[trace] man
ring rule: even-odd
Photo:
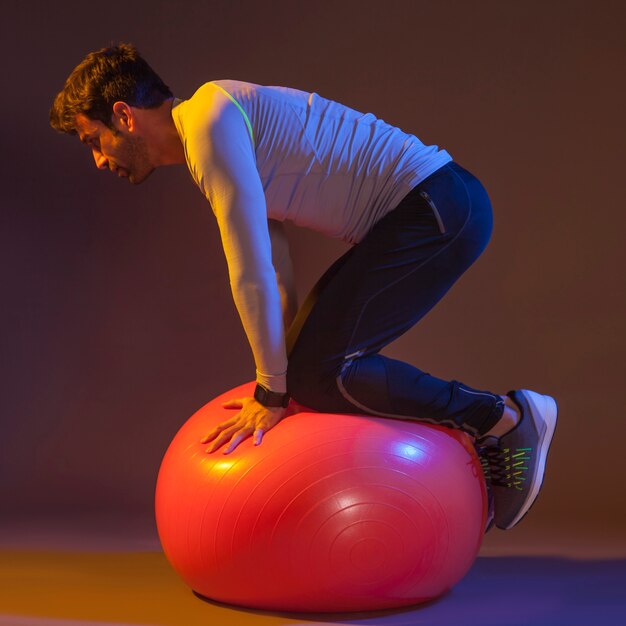
[[[210,453],[224,445],[228,454],[251,435],[255,444],[286,415],[290,396],[301,404],[321,411],[359,413],[397,419],[413,419],[464,430],[475,439],[494,493],[496,525],[504,530],[515,526],[533,504],[541,488],[547,454],[556,425],[557,407],[553,398],[528,390],[512,390],[503,395],[474,389],[458,381],[443,381],[406,363],[380,355],[378,351],[422,319],[487,246],[493,225],[490,201],[480,181],[436,146],[429,146],[370,114],[364,114],[312,93],[281,87],[266,87],[230,79],[204,83],[189,100],[178,100],[131,45],[122,44],[91,53],[73,70],[51,108],[51,125],[59,131],[75,134],[90,148],[97,166],[139,185],[160,165],[186,164],[217,218],[234,299],[255,359],[257,387],[253,398],[234,399],[224,404],[238,412],[202,439]],[[285,219],[354,244],[322,277],[298,314],[288,247],[282,223]]]

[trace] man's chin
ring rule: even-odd
[[[139,174],[129,173],[127,178],[128,182],[134,185],[138,185],[142,183],[148,179],[154,170],[154,168],[146,172]]]

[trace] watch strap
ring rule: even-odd
[[[274,392],[268,389],[259,383],[257,383],[254,394],[254,398],[261,404],[268,407],[281,407],[285,408],[288,406],[290,397],[288,393]]]

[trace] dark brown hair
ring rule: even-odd
[[[156,108],[173,95],[171,91],[140,55],[136,48],[131,44],[120,43],[88,54],[74,69],[65,82],[63,90],[57,94],[50,112],[50,124],[57,131],[76,135],[75,116],[81,112],[91,119],[103,122],[107,127],[112,128],[112,106],[118,100],[138,108]]]

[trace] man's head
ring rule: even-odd
[[[88,54],[67,78],[63,89],[56,97],[50,112],[50,125],[58,131],[76,135],[91,148],[97,166],[101,169],[109,169],[133,183],[140,183],[148,177],[155,167],[146,142],[150,130],[145,123],[146,112],[160,108],[166,100],[173,98],[173,94],[131,44],[121,44]]]

